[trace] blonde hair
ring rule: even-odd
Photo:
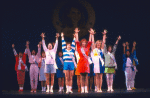
[[[98,40],[95,42],[95,46],[97,49],[97,45],[99,42],[102,43],[102,40]]]

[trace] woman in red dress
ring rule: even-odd
[[[75,30],[76,43],[77,47],[77,52],[78,52],[80,57],[77,68],[81,76],[81,93],[84,93],[84,89],[86,94],[87,93],[88,93],[87,87],[88,83],[88,73],[90,72],[89,63],[89,59],[88,55],[90,51],[91,44],[92,42],[91,43],[91,38],[94,33],[93,33],[90,31],[94,29],[92,29],[88,32],[90,32],[89,39],[88,43],[86,39],[82,39],[79,43],[78,37],[78,33],[79,31],[77,27]]]

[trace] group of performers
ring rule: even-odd
[[[92,89],[93,80],[94,80],[95,90],[95,92],[102,92],[102,88],[103,76],[104,72],[106,74],[106,78],[108,90],[106,91],[110,91],[113,92],[113,77],[117,68],[117,63],[115,58],[115,54],[119,40],[121,39],[121,36],[118,37],[116,42],[114,46],[108,45],[106,47],[106,37],[107,31],[106,29],[102,32],[103,36],[102,40],[97,40],[95,43],[94,39],[94,35],[96,32],[91,28],[90,27],[89,34],[89,40],[88,42],[85,38],[80,41],[79,42],[78,32],[81,31],[77,28],[75,28],[73,36],[74,36],[72,43],[68,42],[65,42],[64,35],[65,34],[61,33],[62,47],[62,51],[57,52],[59,33],[56,33],[56,39],[55,43],[49,43],[47,47],[44,40],[45,34],[43,33],[41,34],[42,40],[42,42],[39,42],[38,47],[38,52],[34,51],[33,49],[31,53],[29,47],[29,41],[26,42],[26,48],[24,53],[19,52],[19,56],[15,50],[14,46],[16,45],[12,44],[13,51],[16,58],[15,71],[16,69],[18,83],[19,87],[19,91],[23,91],[25,76],[25,71],[28,71],[28,68],[26,64],[26,56],[28,55],[30,65],[30,69],[29,72],[30,78],[31,92],[36,92],[37,90],[38,78],[38,73],[39,75],[39,81],[41,81],[42,92],[43,91],[49,92],[53,93],[54,77],[56,72],[56,74],[58,79],[59,91],[57,92],[64,92],[64,81],[65,83],[66,89],[66,93],[73,93],[72,86],[73,82],[74,70],[77,77],[78,92],[84,93],[88,93],[88,91]],[[129,42],[123,43],[123,70],[125,74],[126,83],[126,87],[128,91],[129,90],[135,89],[134,85],[135,75],[137,71],[136,66],[137,64],[138,66],[138,60],[136,56],[136,42],[133,42],[133,47],[131,52],[129,52],[129,43],[127,43]],[[41,54],[41,44],[43,47],[43,51]]]

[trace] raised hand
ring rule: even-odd
[[[88,30],[90,34],[94,35],[95,34],[97,33],[91,28],[89,29],[91,30]]]
[[[16,45],[12,44],[12,48],[16,47],[14,46]]]
[[[108,32],[105,28],[103,32],[102,33],[102,34],[106,34]]]
[[[133,44],[134,48],[136,46],[136,42],[134,40]]]
[[[28,41],[26,41],[26,45],[29,45],[30,42]]]
[[[39,44],[40,45],[43,43],[40,41]]]
[[[40,35],[43,39],[45,37],[45,33],[42,32],[42,34]]]
[[[61,37],[64,37],[64,33],[62,31],[61,33]]]
[[[58,38],[60,36],[59,33],[56,33],[56,38]]]
[[[121,38],[121,36],[119,36],[118,39],[119,41]]]
[[[75,30],[75,33],[78,33],[80,30],[77,28],[75,28],[74,32]]]
[[[127,44],[123,43],[123,47],[127,46],[125,45]]]

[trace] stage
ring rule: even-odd
[[[88,91],[90,92],[86,94],[85,93],[81,94],[82,93],[78,93],[76,89],[73,89],[73,94],[58,93],[58,90],[54,90],[54,93],[49,93],[43,92],[38,90],[36,93],[32,93],[28,90],[24,90],[23,92],[13,91],[14,90],[10,91],[2,91],[2,95],[5,97],[25,97],[23,96],[29,97],[27,96],[32,97],[30,96],[35,97],[119,97],[117,98],[125,96],[126,97],[144,96],[150,96],[150,89],[138,89],[130,91],[126,91],[125,89],[114,89],[114,92],[107,92],[106,88],[105,90],[104,88],[102,93],[97,93],[92,91]]]

